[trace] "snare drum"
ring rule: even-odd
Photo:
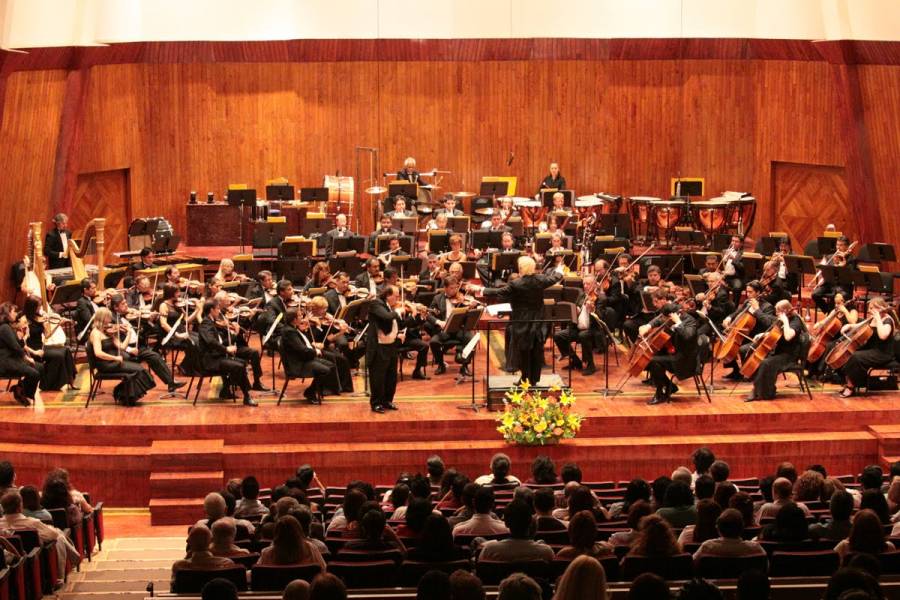
[[[650,216],[651,226],[654,231],[654,238],[658,237],[669,238],[675,226],[679,224],[685,212],[686,204],[684,200],[655,200],[650,202]]]
[[[636,196],[628,198],[628,204],[632,235],[638,240],[645,241],[649,238],[650,210],[651,203],[657,201],[661,201],[661,198]]]
[[[722,232],[725,228],[727,216],[728,201],[723,198],[715,198],[705,201],[695,201],[691,203],[691,211],[693,219],[698,229],[709,236]]]

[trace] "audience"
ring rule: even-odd
[[[769,579],[765,572],[757,569],[751,569],[742,572],[737,580],[736,600],[769,600],[771,595]]]
[[[490,536],[500,535],[509,533],[507,526],[501,521],[492,516],[494,505],[494,494],[492,488],[481,485],[475,494],[473,503],[475,512],[469,520],[457,524],[453,529],[454,538],[461,535]]]
[[[195,525],[189,532],[187,540],[187,554],[186,558],[175,562],[172,567],[172,581],[175,582],[175,573],[180,570],[213,570],[234,567],[235,563],[228,558],[213,555],[209,549],[212,539],[211,531],[204,525]]]
[[[347,600],[347,595],[346,588],[342,580],[333,574],[327,572],[316,575],[311,582],[309,593],[309,600]]]
[[[553,561],[553,551],[551,547],[541,541],[533,541],[532,530],[533,524],[531,507],[519,500],[513,500],[504,510],[504,522],[510,536],[506,539],[487,541],[483,546],[478,560],[491,561],[520,562],[539,560]]]
[[[318,564],[324,572],[325,562],[317,547],[306,539],[302,528],[297,520],[291,516],[286,516],[279,519],[276,523],[272,544],[262,550],[258,564],[263,565],[289,565]]]
[[[634,579],[631,584],[628,593],[627,600],[671,600],[671,594],[668,585],[663,578],[653,573],[643,573]]]
[[[417,587],[416,600],[452,600],[453,598],[450,586],[450,578],[448,574],[439,570],[432,570],[425,573],[420,580]]]
[[[652,493],[650,485],[644,479],[632,479],[627,485],[625,491],[623,501],[612,503],[608,509],[609,519],[617,519],[627,515],[632,505],[636,502],[641,501],[650,502]]]
[[[384,513],[379,509],[368,509],[359,521],[362,538],[347,541],[337,555],[337,559],[343,559],[342,554],[348,551],[362,551],[372,553],[381,553],[390,552],[397,562],[401,562],[406,553],[406,548],[393,529],[386,527],[386,519]]]
[[[268,514],[268,508],[263,505],[258,499],[260,488],[259,481],[253,476],[247,476],[241,482],[240,490],[241,498],[237,503],[234,512],[235,518],[243,518],[250,519],[264,516]]]
[[[476,484],[484,486],[485,485],[516,485],[522,482],[514,476],[510,475],[511,467],[511,462],[509,457],[505,454],[501,453],[497,453],[492,458],[490,466],[490,473],[479,477],[475,480]]]
[[[887,501],[885,496],[880,490],[868,489],[862,492],[858,508],[861,510],[865,509],[872,510],[879,518],[882,523],[886,525],[891,523],[891,516],[889,512]]]
[[[442,482],[443,477],[446,469],[443,461],[439,455],[431,455],[426,462],[426,470],[428,474],[428,479],[431,486],[439,486]]]
[[[709,448],[705,447],[702,447],[695,450],[692,455],[691,458],[694,465],[694,471],[692,475],[694,480],[700,476],[708,473],[710,468],[715,461],[715,456]]]
[[[298,579],[290,582],[285,588],[282,596],[282,600],[307,600],[310,596],[310,585],[306,580]]]
[[[570,520],[568,530],[570,545],[563,547],[557,554],[557,558],[570,560],[581,555],[595,557],[609,556],[615,551],[611,544],[597,541],[597,523],[592,513],[588,511],[581,511]]]
[[[413,498],[410,502],[407,509],[404,523],[396,529],[399,536],[405,538],[421,539],[425,524],[429,516],[437,515],[441,514],[432,510],[430,501],[420,498]]]
[[[783,504],[776,514],[774,522],[764,526],[759,535],[760,539],[778,542],[800,542],[809,538],[806,514],[796,503],[789,501]]]
[[[652,514],[652,508],[648,501],[638,500],[630,505],[626,522],[627,530],[615,532],[609,537],[609,543],[614,546],[630,546],[634,541],[637,536],[639,523],[643,517]]]
[[[542,590],[540,585],[530,577],[522,573],[514,573],[502,581],[498,588],[498,600],[542,600]]]
[[[566,529],[566,524],[552,515],[555,505],[555,495],[553,490],[549,488],[541,488],[536,491],[534,495],[535,524],[537,532],[546,531],[558,531]]]
[[[32,529],[36,531],[42,543],[55,542],[55,550],[59,568],[58,572],[61,576],[65,574],[65,568],[67,559],[72,565],[77,565],[81,562],[80,554],[66,535],[60,530],[37,519],[25,516],[22,512],[23,508],[22,498],[18,491],[7,491],[0,499],[0,507],[4,513],[0,524],[0,533],[11,534],[18,529]],[[11,490],[13,486],[9,485],[6,489]]]
[[[758,521],[762,522],[765,519],[770,519],[776,516],[783,506],[791,504],[800,509],[806,515],[810,514],[809,510],[803,502],[797,503],[792,501],[793,491],[793,484],[790,479],[783,477],[779,477],[772,483],[772,494],[773,500],[762,505],[759,510],[757,516]]]
[[[694,578],[688,581],[681,588],[676,596],[676,600],[723,600],[724,598],[721,591],[712,583],[703,579]]]
[[[239,596],[237,588],[233,582],[224,578],[214,578],[205,584],[201,590],[201,600],[237,600]]]
[[[226,557],[245,555],[249,555],[249,550],[241,548],[235,545],[236,528],[234,519],[230,517],[226,517],[216,521],[212,526],[211,531],[212,539],[209,548],[210,552],[215,556]]]
[[[814,470],[808,470],[799,476],[793,488],[793,497],[796,502],[801,502],[818,501],[822,495],[822,490],[824,483],[824,478],[822,474]]]
[[[697,519],[696,524],[685,526],[680,535],[678,540],[681,545],[693,543],[698,544],[717,537],[716,524],[718,518],[722,511],[721,507],[711,499],[705,499],[699,501],[696,506],[697,512]]]
[[[854,516],[849,536],[835,545],[835,551],[845,560],[850,553],[866,553],[875,555],[895,549],[893,544],[885,539],[885,535],[881,520],[875,512],[869,509],[862,509]]]
[[[683,481],[673,481],[666,489],[664,506],[656,511],[658,515],[667,521],[672,527],[681,528],[695,523],[697,518],[697,510],[692,492],[688,484]]]
[[[718,537],[704,541],[693,555],[694,561],[699,564],[700,559],[707,556],[722,557],[736,557],[760,555],[765,555],[765,551],[760,544],[755,541],[746,541],[742,539],[742,533],[744,526],[744,521],[740,512],[735,509],[726,509],[718,517],[715,523]]]
[[[485,600],[485,592],[481,580],[474,574],[465,570],[458,570],[450,575],[449,583],[453,600]]]
[[[755,506],[752,498],[747,492],[737,492],[728,500],[728,508],[732,508],[738,510],[742,516],[744,521],[744,527],[747,528],[757,527],[757,522],[755,516]]]
[[[848,492],[841,490],[832,494],[829,503],[829,508],[831,519],[825,523],[813,523],[808,526],[809,537],[813,539],[843,540],[849,535],[851,528],[850,517],[853,511],[854,505],[853,498]]]
[[[526,482],[530,484],[547,485],[559,483],[560,480],[556,473],[554,464],[550,457],[543,455],[539,455],[534,460],[531,467],[532,477]]]
[[[672,556],[681,553],[681,548],[668,522],[657,514],[652,514],[641,519],[638,528],[638,533],[628,553],[629,556],[655,557],[663,557]]]
[[[409,549],[406,557],[410,560],[426,562],[449,562],[465,558],[467,554],[462,547],[456,546],[453,542],[452,530],[448,521],[445,517],[431,514],[426,519],[418,545]]]
[[[607,600],[608,596],[607,584],[605,571],[599,562],[593,557],[583,555],[577,557],[571,562],[558,582],[553,600]]]
[[[36,487],[29,485],[19,488],[19,492],[22,498],[23,504],[23,514],[28,517],[34,518],[46,522],[52,522],[52,516],[41,504],[41,500],[40,495]]]

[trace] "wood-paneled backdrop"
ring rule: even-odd
[[[184,205],[191,190],[221,194],[229,182],[247,183],[261,189],[266,179],[283,176],[299,187],[319,185],[325,173],[355,174],[355,146],[379,147],[382,170],[397,169],[408,154],[416,157],[422,170],[436,166],[454,172],[443,180],[443,191],[474,190],[482,175],[517,175],[522,190],[531,194],[552,159],[558,161],[570,184],[579,193],[604,191],[630,195],[666,196],[670,176],[705,176],[708,192],[752,191],[761,202],[754,234],[797,224],[797,206],[806,207],[811,214],[849,214],[844,230],[900,245],[900,222],[895,195],[900,188],[900,66],[830,62],[821,59],[769,60],[742,57],[609,60],[343,60],[336,62],[177,62],[177,58],[152,62],[127,59],[121,64],[78,64],[74,58],[60,59],[60,68],[6,73],[0,85],[2,108],[3,181],[0,197],[7,243],[0,250],[0,264],[6,265],[23,253],[26,222],[73,208],[81,174],[128,170],[130,217],[165,215],[179,231],[184,229]],[[773,204],[775,163],[834,167],[846,173],[850,206],[838,211],[824,209],[838,194],[793,198],[791,220],[783,220]],[[817,194],[815,186],[794,186],[800,193]],[[120,212],[107,217],[124,225],[127,215]]]

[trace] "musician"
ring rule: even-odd
[[[440,375],[446,372],[446,364],[444,360],[444,345],[453,344],[463,348],[471,339],[473,335],[470,331],[461,330],[454,333],[449,333],[442,331],[453,310],[467,305],[468,301],[460,292],[460,281],[454,277],[449,277],[444,280],[443,290],[434,297],[429,308],[431,314],[429,319],[431,338],[429,344],[437,367],[435,374]],[[460,368],[460,375],[469,375],[467,367],[464,363]]]
[[[224,283],[228,283],[236,281],[240,282],[250,280],[246,275],[235,272],[235,266],[233,260],[224,257],[220,262],[220,266],[215,276]]]
[[[652,293],[652,304],[658,315],[648,322],[640,326],[639,333],[642,338],[647,335],[655,328],[666,325],[671,335],[670,344],[650,359],[647,370],[656,389],[655,395],[647,404],[654,405],[671,402],[671,395],[677,392],[678,388],[666,373],[670,372],[680,379],[692,377],[696,373],[697,365],[698,343],[697,322],[690,312],[681,308],[678,304],[670,303],[668,291],[664,288],[658,287]]]
[[[491,216],[491,220],[486,220],[482,223],[481,228],[488,231],[499,232],[511,232],[511,227],[504,224],[503,216],[499,211],[495,211]]]
[[[791,300],[791,293],[788,288],[786,278],[781,276],[781,268],[783,265],[783,259],[778,255],[765,263],[761,280],[764,286],[763,296],[765,300],[774,306],[781,300]]]
[[[114,321],[113,312],[102,306],[96,312],[90,337],[88,352],[93,354],[97,369],[102,373],[124,374],[128,376],[115,386],[113,393],[116,402],[128,406],[136,406],[141,398],[156,385],[150,374],[140,364],[129,359],[125,352],[124,335]]]
[[[260,299],[264,307],[271,299],[277,295],[276,286],[273,275],[270,270],[261,270],[257,275],[257,284],[248,291],[248,300]]]
[[[221,318],[221,308],[218,302],[212,301],[207,301],[203,310],[205,316],[199,328],[199,353],[201,366],[205,371],[218,373],[227,379],[228,384],[238,386],[242,392],[244,405],[254,407],[259,404],[250,396],[250,384],[246,370],[246,362],[235,356],[238,347],[233,344],[227,346],[223,343],[217,323]]]
[[[349,331],[349,326],[328,313],[328,302],[323,296],[318,296],[311,299],[309,306],[310,312],[307,316],[310,331],[315,347],[321,351],[321,358],[331,363],[335,368],[335,377],[331,380],[324,386],[335,394],[354,392],[349,360],[345,352],[349,349],[349,343],[345,336]]]
[[[391,218],[387,213],[380,218],[380,227],[373,232],[369,237],[368,244],[368,252],[371,254],[375,254],[376,248],[376,241],[379,236],[395,236],[403,234],[400,230],[393,228]]]
[[[836,294],[840,294],[846,299],[853,298],[853,283],[833,282],[828,282],[821,274],[814,282],[814,289],[811,296],[817,308],[826,314],[834,305],[834,298]],[[839,267],[848,266],[855,267],[855,260],[848,256],[850,243],[846,236],[842,236],[836,239],[836,253],[822,257],[820,265],[833,265]]]
[[[378,287],[379,292],[385,287],[393,285],[394,286],[399,286],[399,272],[395,269],[390,267],[386,267],[383,272],[383,281]]]
[[[189,330],[192,323],[199,324],[202,320],[202,304],[198,299],[191,300],[193,306],[188,302],[182,300],[181,288],[171,283],[166,283],[163,287],[163,299],[159,306],[158,335],[161,347],[171,350],[183,350],[183,357],[180,366],[183,373],[191,373],[196,371],[198,335]],[[162,344],[166,337],[170,337],[166,343]]]
[[[398,407],[393,402],[397,381],[397,349],[399,345],[398,335],[405,317],[405,311],[400,302],[400,292],[396,286],[388,286],[379,293],[378,297],[369,307],[368,339],[366,346],[366,359],[370,388],[370,407],[373,412],[384,413],[386,409],[397,411]]]
[[[567,249],[564,244],[565,237],[561,231],[556,231],[550,237],[550,245],[543,256],[535,252],[535,259],[542,263],[544,272],[562,263],[562,257],[557,255],[562,255]]]
[[[893,361],[896,355],[894,335],[898,324],[897,316],[882,297],[876,297],[869,300],[867,311],[870,316],[868,325],[873,331],[871,337],[860,349],[853,352],[848,361],[840,371],[846,379],[844,386],[839,395],[843,398],[854,396],[858,387],[867,385],[868,369],[882,367]],[[856,329],[865,325],[860,324],[854,325],[849,324],[842,326],[841,333],[845,335],[851,335]]]
[[[712,325],[721,332],[724,318],[734,312],[735,307],[730,298],[730,294],[721,272],[714,270],[708,272],[703,276],[707,287],[706,291],[698,294],[696,301],[697,311],[701,316],[700,322],[698,326],[698,333],[712,338],[714,334]]]
[[[414,209],[407,209],[407,200],[405,196],[401,195],[397,195],[394,202],[394,208],[395,209],[384,214],[392,218],[402,218],[415,217],[416,213]]]
[[[382,284],[384,279],[381,270],[381,263],[378,258],[373,258],[366,260],[366,270],[359,274],[354,280],[354,284],[357,288],[361,288],[369,291],[370,297],[375,297],[378,292],[378,286]]]
[[[549,189],[561,190],[566,189],[566,179],[561,175],[559,166],[557,162],[551,162],[549,166],[549,174],[543,179],[541,181],[539,186],[538,195],[540,194],[541,190],[551,190]]]
[[[402,324],[403,328],[400,345],[398,348],[398,352],[415,353],[416,361],[412,376],[413,380],[431,380],[426,371],[429,347],[429,343],[424,340],[422,335],[423,331],[428,325],[428,308],[423,305],[407,303],[407,314]]]
[[[638,278],[640,267],[636,263],[632,265],[632,259],[630,255],[623,253],[619,255],[617,264],[609,279],[609,287],[607,291],[607,305],[612,309],[615,316],[613,321],[606,321],[611,328],[623,326],[627,319],[640,313],[643,309]]]
[[[140,270],[153,268],[155,265],[155,253],[152,247],[143,247],[139,254],[139,261],[134,266],[133,270]]]
[[[822,334],[822,327],[833,318],[838,320],[842,326],[848,324],[854,324],[858,322],[859,316],[858,312],[853,306],[846,303],[844,297],[840,292],[834,295],[834,309],[811,327],[811,334],[817,338]],[[837,342],[834,338],[825,343],[824,350],[816,362],[808,362],[808,368],[811,374],[817,375],[819,379],[825,381],[825,376],[827,364],[826,359],[829,353]],[[843,384],[844,378],[838,373],[832,373],[832,383]]]
[[[231,299],[226,292],[220,291],[212,299],[219,304],[222,317],[216,320],[216,324],[223,339],[236,347],[235,357],[251,365],[253,376],[253,383],[251,389],[255,391],[266,392],[272,391],[262,384],[261,356],[259,351],[249,346],[248,342],[244,334],[245,330],[239,325],[239,313],[231,307]],[[223,385],[223,391],[227,391]]]
[[[335,365],[322,358],[322,350],[315,345],[309,328],[310,324],[307,316],[296,309],[287,310],[281,341],[282,349],[281,354],[286,374],[291,377],[303,377],[307,368],[313,379],[312,383],[304,390],[304,396],[310,404],[318,405],[322,403],[326,381],[335,377]]]
[[[776,380],[779,373],[797,360],[802,345],[802,336],[806,334],[806,328],[801,318],[795,311],[789,300],[780,300],[775,306],[775,321],[770,327],[781,327],[782,333],[774,349],[762,360],[752,378],[753,388],[750,394],[745,398],[745,402],[774,399],[776,394]],[[760,337],[767,334],[763,333]]]
[[[311,289],[326,288],[331,279],[330,264],[325,261],[317,261],[314,265],[309,279],[304,287],[304,291],[307,292]]]
[[[518,211],[514,208],[513,199],[507,196],[505,196],[498,199],[499,208],[498,211],[501,217],[501,222],[505,225],[510,217],[515,217],[519,216]]]
[[[29,257],[24,255],[23,262],[14,264],[14,277],[17,282],[19,277],[21,277],[21,282],[19,288],[26,297],[30,295],[41,296],[42,293],[39,280],[34,270]],[[42,265],[45,269],[44,276],[44,282],[47,297],[52,298],[56,286],[50,274],[46,272],[47,266],[47,260],[45,255],[37,258],[42,261]]]
[[[456,197],[450,194],[443,199],[443,207],[437,211],[437,215],[454,216],[463,216],[463,211],[457,208],[457,201]]]
[[[463,239],[461,235],[457,234],[454,234],[449,237],[449,242],[450,250],[439,255],[439,261],[442,267],[446,269],[448,264],[467,260],[466,252],[463,248]]]
[[[20,404],[27,407],[33,404],[38,387],[43,375],[43,366],[39,363],[26,352],[24,341],[26,336],[27,326],[24,321],[19,322],[18,308],[10,302],[5,302],[0,305],[0,372],[10,375],[20,375],[19,382],[12,386],[11,390],[16,401]]]
[[[347,216],[342,213],[336,215],[334,228],[326,232],[324,243],[327,249],[327,254],[333,254],[334,241],[335,239],[351,237],[357,235],[347,227]]]
[[[723,327],[727,328],[744,310],[755,316],[756,321],[754,327],[747,335],[751,338],[766,331],[772,324],[775,318],[775,312],[773,306],[762,297],[763,288],[759,280],[753,280],[746,285],[746,300],[740,304],[734,312],[723,320]],[[736,361],[725,365],[732,368],[732,372],[724,376],[725,379],[738,380],[743,379]],[[740,348],[740,354],[742,361],[752,348],[751,344],[743,344]]]
[[[482,256],[476,263],[476,269],[483,284],[492,287],[498,287],[504,285],[512,270],[511,266],[496,271],[492,269],[492,255],[497,253],[517,255],[521,254],[519,250],[514,247],[514,238],[510,232],[504,232],[501,237],[501,247],[497,250],[491,249]]]
[[[711,273],[716,273],[720,271],[719,266],[719,259],[716,254],[706,254],[704,260],[704,266],[697,273],[705,278]]]
[[[799,285],[800,279],[798,273],[788,269],[784,258],[789,255],[793,254],[791,241],[789,237],[781,237],[778,242],[778,248],[777,255],[779,258],[779,264],[778,277],[785,282],[785,288],[792,293],[799,290]]]
[[[66,345],[67,340],[61,317],[54,313],[44,313],[41,297],[29,295],[26,299],[23,309],[23,315],[27,320],[27,335],[25,341],[26,351],[44,366],[40,386],[41,391],[56,391],[73,384],[76,373],[75,363],[72,353]]]
[[[554,342],[564,357],[568,358],[573,368],[581,371],[584,376],[593,375],[596,371],[593,355],[595,347],[605,350],[607,346],[604,332],[601,325],[597,322],[601,317],[595,313],[597,309],[601,308],[596,278],[593,274],[585,274],[582,279],[583,288],[576,301],[576,321],[554,334]],[[573,350],[572,343],[577,341],[582,346],[582,359],[579,359]]]
[[[420,284],[428,287],[428,289],[433,290],[437,287],[439,280],[442,278],[441,273],[442,272],[437,255],[433,254],[429,254],[425,263],[419,275],[419,282]]]
[[[82,291],[82,295],[77,302],[74,315],[77,329],[76,334],[79,343],[85,343],[90,333],[90,329],[89,325],[99,306],[95,301],[98,293],[96,284],[88,278],[84,278],[80,283]]]
[[[59,213],[53,217],[54,228],[45,235],[43,251],[50,269],[66,268],[70,266],[68,241],[71,239],[71,232],[68,228],[68,216],[62,213]]]
[[[409,256],[409,253],[402,249],[400,245],[400,237],[394,236],[388,240],[388,249],[377,256],[379,260],[386,268],[390,265],[393,258],[401,256]]]
[[[433,219],[429,220],[425,228],[426,231],[439,230],[444,231],[448,230],[448,217],[447,213],[443,212],[438,212]]]
[[[144,310],[150,310],[153,304],[154,294],[154,289],[151,283],[150,278],[146,275],[140,275],[135,280],[133,288],[126,293],[126,300],[129,307]]]
[[[524,256],[519,258],[517,264],[519,277],[500,288],[482,288],[484,296],[497,296],[501,302],[509,302],[512,308],[511,321],[508,328],[510,344],[507,348],[507,366],[520,369],[522,373],[520,381],[527,381],[534,385],[540,380],[541,368],[543,361],[543,345],[549,333],[545,324],[534,322],[543,318],[544,310],[543,294],[545,289],[559,282],[563,277],[561,267],[549,274],[535,274],[536,264],[532,258]]]
[[[328,312],[335,316],[350,302],[350,284],[349,277],[346,272],[339,271],[332,276],[332,286],[327,290],[323,296],[327,303],[327,307]]]
[[[424,185],[424,182],[420,179],[420,174],[416,169],[416,160],[412,157],[407,157],[404,161],[404,165],[402,169],[396,173],[396,180],[401,181],[406,181],[420,185]]]
[[[739,235],[732,235],[730,246],[723,251],[723,265],[722,269],[726,279],[725,280],[732,292],[733,296],[733,300],[736,304],[743,290],[744,267],[742,262],[742,258],[744,250],[744,237]]]
[[[668,284],[662,280],[662,273],[659,265],[650,265],[647,269],[647,278],[638,282],[636,286],[628,290],[628,310],[631,311],[632,316],[624,321],[622,328],[624,335],[632,342],[636,340],[640,327],[651,321],[655,313],[645,309],[642,294],[652,294],[659,289],[668,290]]]

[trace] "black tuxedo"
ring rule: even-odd
[[[63,245],[60,230],[54,228],[53,230],[47,232],[45,236],[43,251],[48,261],[48,269],[66,268],[70,266],[70,262],[68,258],[61,258],[59,255],[67,250]],[[72,233],[68,230],[63,230],[69,240],[71,240]]]
[[[78,299],[75,310],[74,318],[77,328],[76,335],[86,329],[84,336],[78,339],[78,343],[87,343],[87,339],[90,333],[89,323],[93,317],[95,310],[93,302],[84,295]]]
[[[380,228],[380,227],[371,234],[370,234],[367,247],[370,254],[374,254],[375,252],[376,241],[378,237],[387,235],[398,236],[402,235],[401,231],[393,227],[386,231]]]
[[[225,345],[222,342],[217,326],[208,314],[201,323],[199,330],[199,356],[201,368],[205,371],[215,372],[219,374],[231,384],[238,385],[244,394],[245,398],[249,396],[250,385],[247,375],[245,361],[228,355]]]
[[[577,340],[582,346],[582,361],[589,367],[593,367],[593,353],[595,347],[607,348],[604,331],[592,316],[588,316],[588,324],[586,329],[580,329],[578,320],[583,310],[587,300],[587,295],[582,291],[576,301],[576,321],[569,324],[566,328],[559,331],[554,335],[554,341],[561,352],[565,356],[569,356],[570,360],[575,356],[571,344]],[[599,297],[595,303],[595,313],[601,315],[603,310]]]
[[[381,343],[378,338],[378,333],[389,334],[396,322],[398,329],[402,327],[403,319],[386,304],[385,300],[378,298],[369,305],[369,328],[367,333],[368,337],[366,347],[366,360],[370,385],[370,404],[372,408],[392,404],[396,389],[397,377],[397,354],[399,343],[396,339],[392,344]]]
[[[439,320],[443,321],[447,319],[447,312],[449,302],[445,294],[441,292],[434,297],[429,308],[438,316],[429,315],[427,328],[431,336],[429,344],[436,364],[444,366],[444,346],[452,344],[460,348],[465,346],[474,335],[470,332],[463,330],[452,333],[444,333],[436,322]]]
[[[339,238],[346,238],[355,236],[356,234],[348,228],[343,228],[343,230],[339,230],[338,228],[335,228],[326,232],[323,246],[325,246],[329,252],[331,252],[334,244],[334,239]]]
[[[354,285],[358,288],[362,288],[371,291],[370,286],[370,276],[368,271],[362,271],[354,280]],[[376,284],[376,292],[379,285],[381,284]]]
[[[310,346],[314,342],[311,330],[309,330],[303,334],[297,329],[291,325],[287,325],[283,328],[280,340],[282,361],[287,375],[293,378],[312,376],[313,380],[312,388],[320,392],[329,384],[336,386],[333,391],[337,392],[335,366],[328,361],[318,357],[315,348]],[[304,334],[310,345],[308,345],[303,339]]]
[[[696,373],[699,350],[697,328],[697,322],[694,317],[687,313],[681,313],[681,325],[670,327],[671,343],[675,350],[673,354],[663,353],[658,354],[651,359],[647,369],[656,387],[657,397],[669,396],[669,386],[671,382],[667,375],[669,371],[680,379],[690,378]],[[659,325],[665,317],[660,315],[654,318],[650,323],[652,327]]]
[[[257,319],[256,324],[256,329],[260,334],[264,336],[280,314],[283,320],[277,326],[273,335],[273,339],[279,337],[284,326],[284,316],[287,311],[287,307],[281,297],[276,295],[266,304],[264,310]]]

